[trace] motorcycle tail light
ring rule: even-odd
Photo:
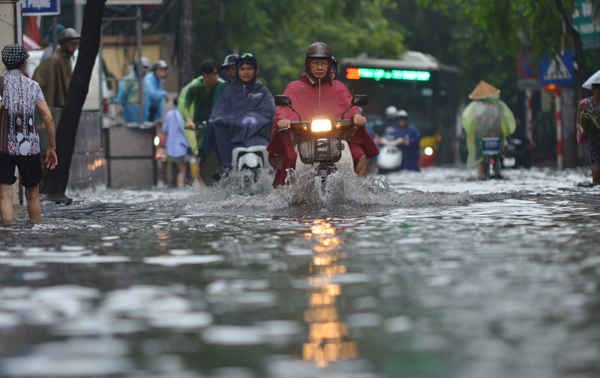
[[[316,133],[326,132],[330,132],[332,129],[332,124],[331,120],[327,119],[314,119],[311,123],[311,132]]]

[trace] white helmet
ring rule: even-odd
[[[408,113],[404,110],[402,109],[398,111],[395,116],[398,118],[406,118],[407,120],[408,116]]]
[[[395,106],[391,105],[392,106],[388,106],[385,110],[385,114],[386,118],[391,118],[395,117],[397,112],[397,108]]]

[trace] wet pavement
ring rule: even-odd
[[[0,228],[0,377],[205,377],[216,378],[379,377],[555,377],[588,378],[600,376],[600,233],[600,189],[577,186],[590,180],[587,170],[556,171],[539,169],[506,171],[507,180],[475,181],[470,170],[434,168],[419,173],[399,173],[380,178],[333,177],[330,195],[323,199],[313,189],[313,182],[301,178],[292,189],[271,191],[265,184],[252,197],[222,189],[76,192],[74,205],[63,207],[44,202],[44,222],[33,227],[25,225],[22,211],[17,226]]]

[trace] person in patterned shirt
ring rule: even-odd
[[[22,45],[11,44],[4,47],[1,52],[2,59],[7,71],[0,79],[0,86],[1,106],[7,110],[7,119],[0,126],[0,215],[4,224],[10,224],[14,222],[14,213],[12,196],[13,192],[11,186],[16,182],[15,168],[18,167],[26,194],[29,217],[30,222],[34,223],[39,221],[41,217],[41,209],[39,189],[42,174],[39,135],[35,125],[35,110],[37,109],[41,115],[48,132],[48,146],[45,158],[45,167],[52,170],[57,166],[56,142],[54,121],[39,84],[26,76],[27,59],[29,55]]]

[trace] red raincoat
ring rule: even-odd
[[[344,84],[336,80],[323,82],[319,85],[304,74],[300,79],[289,83],[283,94],[291,98],[292,105],[304,120],[309,121],[317,117],[325,117],[333,120],[339,119],[342,113],[351,105],[352,96]],[[299,120],[297,115],[288,106],[277,106],[273,123],[271,140],[267,148],[269,155],[269,161],[276,170],[273,186],[283,185],[287,174],[286,169],[295,168],[297,156],[289,131],[280,131],[277,127],[277,122],[282,119]],[[358,127],[354,135],[348,140],[353,160],[355,165],[362,156],[369,158],[377,155],[379,151],[364,127]],[[351,118],[356,114],[360,114],[359,108],[355,106],[345,113],[344,118]]]

